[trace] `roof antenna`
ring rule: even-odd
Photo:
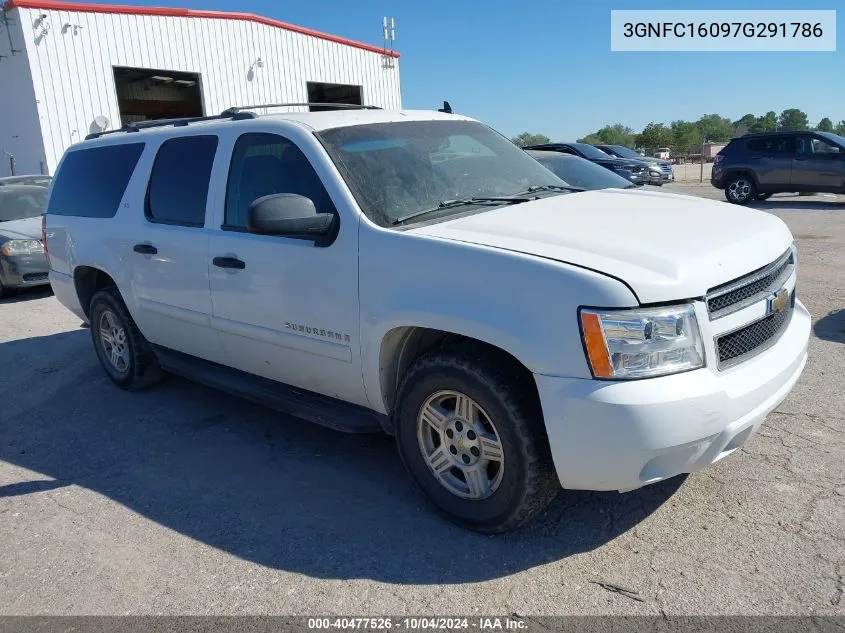
[[[453,112],[451,107],[448,101],[444,101],[443,103],[443,107],[437,110],[440,112],[452,114]]]

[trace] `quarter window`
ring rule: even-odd
[[[210,176],[218,141],[217,136],[189,136],[169,139],[162,144],[157,153],[151,174],[148,193],[146,215],[152,222],[198,227],[203,226],[205,215]]]
[[[57,215],[105,218],[113,218],[118,209],[130,179],[144,148],[144,143],[126,143],[71,151],[67,153],[54,180],[47,213]]]
[[[246,228],[250,205],[257,199],[271,194],[290,193],[304,196],[312,200],[318,213],[336,213],[335,208],[319,177],[301,150],[292,142],[280,136],[267,133],[249,133],[240,136],[235,145],[230,168],[226,199],[225,226],[229,228]]]

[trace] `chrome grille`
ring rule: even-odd
[[[764,351],[775,344],[789,324],[793,313],[795,298],[795,294],[793,290],[788,308],[780,312],[774,313],[734,331],[723,335],[716,339],[716,346],[718,361],[718,368],[722,370],[737,364]]]
[[[791,248],[774,262],[767,266],[737,280],[724,284],[709,291],[706,297],[707,306],[711,321],[717,319],[737,311],[762,299],[773,292],[780,289],[793,272],[794,268],[794,258]]]

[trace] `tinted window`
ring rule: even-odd
[[[71,151],[65,157],[55,178],[47,212],[51,214],[106,218],[113,217],[117,211],[133,171],[144,148],[144,143],[132,143]]]
[[[217,136],[191,136],[167,140],[161,145],[156,156],[151,175],[147,203],[147,217],[154,222],[192,226],[202,226],[204,222],[208,189],[211,171],[218,141]]]
[[[840,152],[840,148],[832,143],[820,139],[807,136],[802,136],[797,139],[797,152],[803,154],[835,154]]]
[[[21,186],[11,185],[0,189],[0,222],[10,221],[40,216],[44,211],[46,204],[47,191],[45,187],[31,186]]]
[[[795,152],[795,137],[762,137],[764,138],[751,139],[748,143],[749,150],[759,152],[771,154],[784,153],[791,153]]]
[[[571,145],[576,151],[581,153],[585,158],[594,159],[600,159],[607,158],[608,154],[591,145],[584,143],[572,143]]]
[[[226,200],[225,226],[243,228],[247,226],[248,210],[253,201],[264,196],[279,193],[292,193],[311,198],[318,213],[334,213],[335,209],[319,177],[306,157],[294,143],[278,135],[263,133],[251,133],[240,136],[234,147],[230,169]]]
[[[630,188],[634,186],[631,182],[606,168],[579,157],[558,154],[554,155],[550,152],[532,152],[528,152],[544,166],[571,186],[591,190],[611,188]]]
[[[627,147],[618,145],[610,145],[612,146],[607,146],[611,154],[621,157],[636,159],[641,159],[644,157],[632,149]]]

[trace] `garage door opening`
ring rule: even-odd
[[[204,110],[202,103],[199,74],[164,70],[118,67],[114,67],[114,77],[119,108],[122,124],[148,120],[203,116]]]
[[[332,103],[362,105],[362,86],[358,85],[332,84],[328,83],[307,82],[308,99],[309,103]],[[330,107],[320,106],[310,106],[310,111],[322,111],[331,109]]]

